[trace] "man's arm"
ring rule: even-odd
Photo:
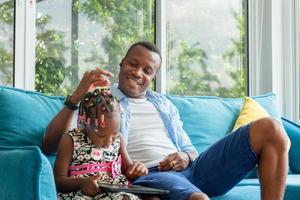
[[[69,127],[72,120],[73,111],[66,107],[64,107],[55,117],[49,124],[46,129],[42,144],[42,149],[44,153],[51,153],[56,152],[60,140],[63,134],[66,133]],[[110,83],[107,77],[112,77],[113,75],[111,72],[97,68],[97,69],[87,72],[83,76],[78,86],[72,95],[70,101],[73,104],[78,104],[84,97],[92,87],[99,86],[109,86]]]
[[[187,134],[184,130],[182,121],[180,120],[180,116],[178,111],[176,107],[174,106],[172,102],[165,98],[165,106],[167,113],[168,111],[171,117],[172,115],[172,125],[171,129],[173,129],[175,135],[176,135],[173,139],[178,147],[178,152],[177,152],[170,154],[161,161],[159,167],[161,171],[171,170],[180,171],[184,169],[189,166],[190,163],[195,160],[198,155],[198,153],[194,146],[192,144]]]
[[[187,154],[187,155],[189,159],[189,163],[193,162],[198,156],[198,153],[194,151],[186,151],[183,153]]]
[[[188,135],[183,128],[183,123],[180,118],[180,116],[178,110],[174,104],[169,100],[166,97],[166,100],[168,104],[168,110],[173,118],[172,121],[173,128],[175,133],[177,137],[177,143],[180,149],[178,150],[181,152],[187,152],[191,155],[191,159],[192,159],[198,156],[198,153],[196,149],[191,142],[191,141]]]
[[[43,152],[47,154],[51,153],[56,152],[60,140],[63,134],[67,132],[70,126],[72,119],[74,111],[71,110],[66,107],[64,107],[54,118],[49,124],[46,129],[42,144],[42,148]]]

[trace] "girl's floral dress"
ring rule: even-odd
[[[74,146],[74,150],[69,170],[69,176],[74,177],[88,177],[94,175],[100,174],[100,178],[98,179],[98,183],[102,183],[119,184],[128,185],[128,181],[121,171],[121,158],[119,154],[120,142],[120,136],[117,137],[111,145],[107,148],[102,148],[93,144],[89,138],[79,129],[75,129],[67,133],[72,137]],[[115,193],[102,193],[98,194],[94,197],[90,197],[83,194],[81,190],[77,190],[70,193],[58,193],[58,199],[68,199],[81,200],[85,199],[106,200],[139,200],[140,198],[135,195],[123,192]]]

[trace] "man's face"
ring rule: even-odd
[[[126,95],[131,98],[144,98],[147,90],[151,82],[154,78],[159,68],[161,62],[160,58],[158,54],[149,50],[140,45],[134,47],[122,61],[119,74],[119,87],[122,92]]]

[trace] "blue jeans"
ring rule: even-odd
[[[161,196],[160,199],[181,200],[187,200],[193,192],[203,192],[209,196],[218,196],[224,194],[232,188],[246,176],[257,164],[257,158],[253,150],[251,149],[249,135],[250,125],[246,125],[227,135],[200,154],[196,160],[189,165],[189,167],[182,171],[177,172],[175,171],[167,171],[163,172],[155,171],[151,171],[147,176],[143,176],[135,180],[134,184],[169,190],[170,194],[166,196]]]

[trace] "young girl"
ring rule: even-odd
[[[98,183],[124,184],[125,185],[129,184],[127,179],[132,180],[142,175],[146,175],[148,172],[147,168],[140,162],[132,162],[127,153],[123,138],[119,132],[120,120],[120,107],[117,99],[111,95],[110,89],[97,89],[88,93],[80,104],[79,117],[79,127],[65,134],[60,143],[54,168],[54,172],[57,189],[59,191],[58,195],[58,199],[109,199],[120,200],[122,199],[135,200],[140,198],[135,195],[122,192],[118,193],[104,193],[99,190]],[[123,176],[122,172],[126,173]]]

